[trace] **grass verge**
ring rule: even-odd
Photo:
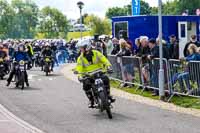
[[[80,38],[80,32],[68,32],[67,39],[68,40],[72,39],[71,38],[75,39]],[[85,36],[91,36],[91,35],[90,31],[86,31],[88,32],[83,32],[82,34],[83,38]]]
[[[174,104],[175,105],[186,108],[189,108],[200,109],[200,100],[199,98],[195,98],[186,96],[174,96],[171,100],[170,102]],[[137,90],[136,91],[136,87],[126,88],[128,87],[120,88],[119,88],[120,82],[112,80],[111,81],[111,85],[113,88],[120,89],[121,90],[129,93],[132,94],[140,95],[141,96],[150,98],[155,100],[159,100],[159,97],[157,96],[152,96],[152,92],[151,91],[147,91],[141,92],[141,89]]]

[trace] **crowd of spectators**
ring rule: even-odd
[[[156,64],[148,63],[150,62],[155,58],[159,58],[159,39],[157,38],[152,38],[150,39],[146,36],[141,36],[136,39],[135,40],[134,44],[135,42],[136,47],[132,47],[134,46],[131,41],[126,38],[125,39],[121,39],[113,38],[112,41],[112,46],[109,40],[106,44],[105,42],[105,46],[109,46],[109,53],[106,54],[109,54],[119,56],[126,56],[140,57],[142,61],[142,74],[144,81],[145,84],[149,84],[149,80],[151,85],[152,86],[158,88],[158,80],[159,66],[159,62]],[[200,42],[197,41],[197,36],[193,35],[190,37],[190,41],[186,44],[179,44],[179,40],[177,39],[175,35],[171,35],[170,37],[169,35],[169,41],[162,40],[163,50],[163,57],[167,60],[172,59],[179,60],[183,60],[188,62],[191,61],[200,61]],[[172,74],[172,80],[175,77],[176,80],[171,81],[173,85],[174,84],[178,81],[181,87],[183,85],[184,79],[189,93],[190,87],[188,80],[189,75],[188,71],[182,71],[184,72]],[[134,82],[134,65],[136,64],[131,64],[130,60],[128,64],[128,62],[123,66],[124,68],[124,75],[125,81],[130,82]],[[184,52],[183,50],[184,56],[185,57],[180,57],[179,51],[180,52],[179,46],[182,46],[180,45],[185,45]],[[153,95],[158,95],[158,91],[154,90]],[[163,69],[167,69],[165,65]],[[123,84],[123,86],[127,86],[127,84]]]

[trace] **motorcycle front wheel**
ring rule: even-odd
[[[109,102],[108,103],[108,99],[104,92],[103,91],[99,93],[99,98],[100,102],[99,100],[100,104],[100,110],[102,113],[105,109],[108,116],[109,119],[112,119],[112,114]]]

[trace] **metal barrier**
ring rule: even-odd
[[[112,68],[114,73],[109,75],[112,79],[123,81],[122,75],[122,71],[120,63],[121,62],[121,58],[119,58],[116,56],[109,55],[108,58],[111,64],[112,64]]]
[[[170,86],[172,94],[171,98],[169,100],[175,95],[182,95],[196,97],[200,97],[200,62],[196,61],[188,62],[177,60],[169,60],[170,79]]]
[[[139,86],[139,87],[148,88],[155,90],[159,90],[159,68],[160,70],[159,58],[156,58],[152,60],[144,61],[139,57],[130,56],[120,57],[109,55],[108,58],[110,61],[113,67],[114,73],[109,76],[113,79],[117,80],[124,83],[133,84]],[[169,98],[169,102],[173,96],[177,94],[178,95],[185,95],[195,97],[200,97],[200,61],[185,62],[178,60],[170,59],[172,60],[163,59],[164,77],[165,82],[164,80],[165,85],[164,86],[165,92],[167,92],[172,96]]]
[[[141,58],[137,57],[129,56],[128,56],[121,57],[122,61],[121,59],[122,63],[122,74],[124,79],[122,80],[126,83],[133,84],[139,86],[143,86],[142,72],[141,67],[142,69],[141,64],[142,66]]]
[[[148,73],[148,80],[143,80],[147,83],[144,83],[145,87],[150,88],[155,90],[159,90],[159,76],[160,62],[159,58],[155,58],[155,59],[148,61],[148,63],[144,63],[143,66],[143,73],[147,71]],[[165,83],[164,87],[165,91],[169,92],[170,93],[169,75],[168,63],[167,59],[163,59],[163,63],[164,75],[164,81],[165,79],[164,83]],[[146,75],[144,74],[143,74],[144,76]],[[145,69],[147,70],[144,70]]]

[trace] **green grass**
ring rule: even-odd
[[[153,99],[157,100],[160,98],[157,96],[152,96],[152,93],[148,91],[145,91],[141,92],[141,89],[136,90],[136,87],[126,88],[128,87],[119,88],[120,82],[112,80],[111,82],[111,86],[117,89],[119,89],[129,93],[139,95]]]
[[[170,102],[174,104],[175,105],[186,108],[189,108],[200,109],[200,100],[199,98],[195,98],[186,96],[174,96],[171,100]],[[151,91],[147,91],[141,92],[141,89],[138,89],[136,92],[136,87],[126,88],[128,87],[123,88],[119,88],[119,86],[120,82],[112,80],[111,81],[111,86],[114,88],[119,89],[123,91],[127,92],[131,94],[134,94],[150,98],[155,100],[159,100],[159,97],[157,96],[152,96],[152,92]]]
[[[71,38],[75,39],[80,38],[80,32],[68,32],[67,39],[68,40],[72,39]],[[91,36],[91,35],[90,31],[86,31],[88,32],[84,32],[82,33],[83,37],[86,36]]]

